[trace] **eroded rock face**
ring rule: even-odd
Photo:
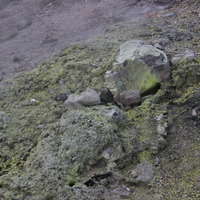
[[[144,93],[153,87],[160,82],[168,78],[169,78],[171,69],[170,68],[168,59],[165,53],[154,46],[148,45],[143,42],[139,40],[132,40],[124,43],[120,46],[120,51],[116,59],[117,63],[114,63],[113,68],[105,73],[105,79],[106,85],[110,90],[116,94],[125,91],[134,90],[138,90],[142,93]]]

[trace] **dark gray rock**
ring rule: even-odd
[[[158,44],[154,44],[153,46],[160,50],[164,50],[164,47],[162,45]]]
[[[100,93],[100,96],[101,102],[106,103],[112,103],[114,99],[113,96],[112,92],[107,88],[103,88]]]
[[[68,97],[70,94],[70,92],[65,92],[67,93],[63,93],[56,96],[55,99],[57,101],[65,101]]]
[[[170,12],[165,14],[164,13],[163,17],[175,17],[176,15],[176,13],[172,12]]]

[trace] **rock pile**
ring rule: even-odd
[[[80,108],[83,106],[91,106],[98,105],[102,103],[111,103],[114,101],[119,103],[125,106],[130,106],[135,105],[139,103],[142,95],[153,88],[162,81],[170,77],[170,68],[168,59],[165,53],[154,46],[145,44],[143,41],[137,40],[132,40],[124,43],[120,46],[120,50],[118,56],[116,57],[116,61],[113,65],[111,70],[106,71],[104,78],[105,78],[105,86],[107,87],[102,89],[99,94],[93,89],[88,89],[80,94],[70,94],[64,104],[68,110],[71,110]],[[164,39],[160,41],[166,42]]]

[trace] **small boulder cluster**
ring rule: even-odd
[[[115,103],[122,108],[131,107],[138,104],[141,100],[141,96],[151,93],[162,81],[169,78],[171,69],[169,64],[169,60],[164,52],[154,46],[146,44],[142,41],[138,40],[132,40],[124,43],[120,46],[118,55],[116,58],[116,62],[112,64],[112,69],[105,72],[104,78],[105,80],[105,87],[98,93],[93,89],[89,88],[85,91],[80,94],[66,94],[68,95],[62,94],[56,98],[58,100],[62,99],[66,108],[70,110],[78,109],[84,106],[94,106],[102,104],[111,103]]]
[[[68,110],[74,110],[79,109],[85,106],[93,106],[111,103],[116,103],[114,104],[121,105],[119,107],[123,108],[127,106],[137,105],[140,101],[141,97],[139,92],[134,90],[130,91],[125,91],[119,94],[120,95],[116,98],[115,99],[113,93],[107,88],[103,88],[99,93],[94,90],[95,89],[87,88],[87,90],[79,94],[71,94],[67,95],[63,94],[58,95],[55,99],[57,101],[63,101],[65,106]]]

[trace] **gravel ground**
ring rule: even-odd
[[[33,69],[35,65],[51,56],[56,54],[59,51],[69,45],[80,41],[85,40],[102,33],[112,25],[119,22],[127,21],[146,16],[151,13],[161,12],[165,8],[166,4],[155,4],[150,1],[132,0],[0,0],[0,81],[15,76],[23,71]]]

